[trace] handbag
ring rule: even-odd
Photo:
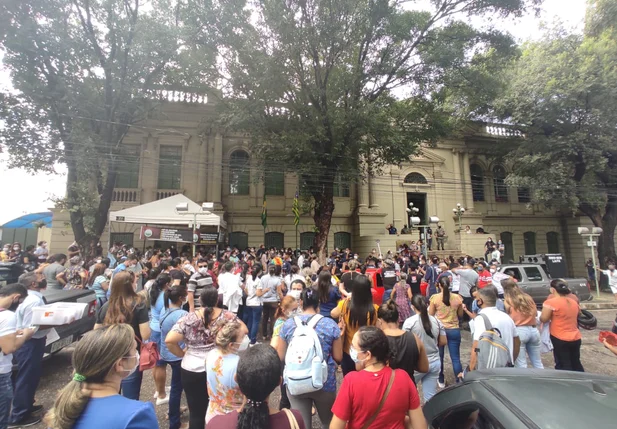
[[[159,353],[157,344],[153,342],[149,342],[145,343],[140,340],[136,335],[135,337],[140,345],[140,349],[139,370],[143,372],[143,371],[154,368],[156,364],[160,359],[160,355]]]
[[[385,392],[376,410],[372,415],[372,416],[362,427],[362,429],[368,429],[375,420],[382,409],[389,394],[391,390],[395,377],[395,369],[392,369],[390,379]]]

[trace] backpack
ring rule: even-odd
[[[477,363],[476,370],[495,368],[513,367],[511,356],[508,346],[504,342],[498,329],[494,328],[486,315],[481,313],[477,315],[483,318],[485,325],[485,331],[482,333],[478,342],[478,346],[475,350],[477,355]]]
[[[297,316],[293,319],[296,325],[296,328],[287,349],[285,360],[285,367],[283,376],[290,394],[294,396],[321,390],[328,376],[328,371],[327,364],[324,357],[320,341],[315,330],[316,325],[324,318],[320,315],[314,315],[305,323]]]

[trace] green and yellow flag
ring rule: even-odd
[[[264,193],[262,208],[261,221],[262,227],[263,225],[264,231],[267,227],[267,206],[266,195]]]
[[[295,195],[293,202],[292,211],[292,212],[294,216],[294,225],[298,227],[300,220],[299,203],[298,198],[299,200],[299,194],[297,189]]]

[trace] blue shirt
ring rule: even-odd
[[[161,360],[169,362],[179,361],[183,358],[178,357],[170,352],[165,343],[165,339],[167,335],[172,329],[178,320],[188,314],[187,311],[180,309],[169,308],[162,313],[159,320],[163,322],[160,326],[161,332],[160,352]],[[182,348],[186,347],[182,342],[178,345]]]
[[[95,291],[96,299],[101,298],[101,299],[106,297],[106,291],[102,288],[101,284],[107,282],[107,278],[102,275],[100,275],[95,278],[93,283],[91,287],[91,289]]]
[[[91,398],[88,403],[85,409],[73,427],[74,429],[158,429],[158,423],[152,403],[132,400],[119,395],[115,395],[103,398]]]
[[[326,303],[320,302],[319,308],[320,310],[320,314],[325,317],[329,317],[332,310],[337,306],[338,302],[341,298],[340,292],[339,292],[338,288],[334,287],[335,286],[330,286],[328,293],[328,300]]]
[[[159,322],[161,314],[164,310],[164,292],[161,291],[155,303],[151,308],[150,328],[154,331],[160,332],[161,330]]]
[[[332,356],[333,342],[340,337],[340,329],[337,323],[330,318],[325,317],[317,323],[315,329],[321,344],[322,350],[328,366],[328,377],[322,390],[326,392],[336,392],[336,370],[337,366]],[[295,331],[296,327],[294,319],[289,319],[284,323],[279,336],[289,345]],[[313,316],[303,314],[299,316],[303,322],[307,322]]]

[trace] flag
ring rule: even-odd
[[[267,206],[266,195],[264,193],[262,208],[261,221],[262,227],[263,225],[264,231],[267,227]]]
[[[299,203],[298,199],[299,197],[298,190],[296,190],[295,196],[293,201],[292,212],[294,216],[294,225],[298,227],[300,220]]]

